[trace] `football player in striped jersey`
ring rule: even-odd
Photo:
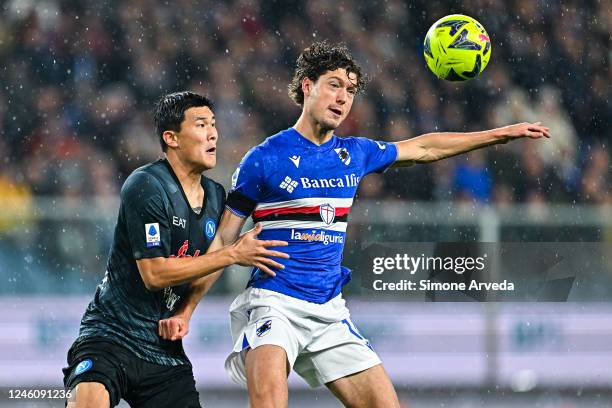
[[[343,404],[352,407],[400,407],[392,384],[371,344],[358,330],[352,321],[341,292],[342,286],[350,280],[350,271],[341,265],[343,248],[346,241],[347,221],[360,180],[369,173],[382,172],[390,166],[404,166],[435,161],[483,147],[525,137],[536,138],[549,137],[549,130],[539,124],[524,123],[486,131],[467,133],[433,133],[392,144],[361,137],[339,137],[333,133],[348,115],[355,97],[365,86],[364,75],[344,45],[318,42],[305,49],[298,59],[289,94],[302,109],[301,115],[293,127],[281,131],[248,151],[232,178],[232,185],[216,239],[225,246],[237,238],[247,218],[251,217],[261,227],[260,239],[287,241],[289,246],[276,249],[290,255],[289,259],[276,259],[284,268],[254,267],[246,290],[238,296],[230,307],[233,351],[226,361],[226,370],[234,381],[247,386],[251,407],[286,407],[288,402],[287,376],[292,368],[313,387],[326,385]]]

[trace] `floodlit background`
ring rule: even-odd
[[[430,1],[233,1],[219,2],[173,1],[13,0],[0,3],[0,388],[59,388],[68,347],[77,334],[79,319],[104,272],[122,182],[133,169],[161,156],[150,115],[153,103],[162,93],[188,89],[208,94],[215,102],[220,138],[217,168],[206,175],[228,186],[231,174],[246,150],[268,136],[293,125],[299,113],[285,92],[298,52],[315,40],[345,41],[372,80],[366,94],[357,98],[351,114],[337,133],[395,141],[436,130],[468,131],[539,119],[552,129],[553,140],[515,142],[432,164],[367,176],[362,182],[352,216],[344,262],[355,269],[362,245],[375,242],[610,242],[612,238],[610,148],[612,136],[611,1],[501,0]],[[380,353],[406,407],[612,407],[612,268],[609,264],[592,272],[585,290],[576,280],[567,303],[442,303],[373,301],[362,294],[357,279],[345,288],[355,321]],[[247,270],[233,269],[225,274],[197,311],[186,343],[204,404],[209,407],[246,407],[245,392],[231,384],[222,370],[223,360],[230,347],[227,307],[246,282]],[[421,46],[427,29],[438,17],[459,12],[478,18],[492,39],[492,59],[481,77],[461,85],[436,79],[425,67]],[[291,407],[339,407],[326,390],[311,391],[300,378],[291,378]],[[62,401],[10,402],[3,393],[0,406],[64,406]]]

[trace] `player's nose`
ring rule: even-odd
[[[214,141],[218,139],[218,132],[216,127],[211,127],[207,135],[207,139],[210,141]]]

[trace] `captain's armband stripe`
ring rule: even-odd
[[[254,210],[257,204],[255,201],[247,197],[239,192],[235,190],[228,194],[226,203],[226,207],[231,211],[237,215],[243,217],[248,217]]]

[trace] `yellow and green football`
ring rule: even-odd
[[[434,23],[426,34],[424,45],[424,56],[428,67],[437,77],[451,81],[465,81],[476,77],[484,70],[488,63],[491,55],[491,44],[489,36],[482,25],[474,19],[466,15],[454,14],[442,18]]]

